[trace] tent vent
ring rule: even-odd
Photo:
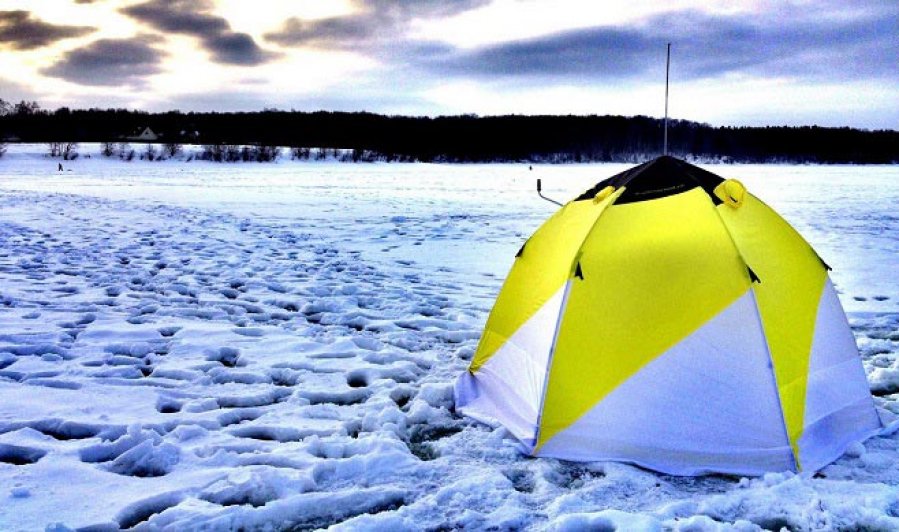
[[[575,269],[574,276],[580,278],[582,281],[584,278],[583,273],[581,267],[580,262],[578,262]]]
[[[760,285],[761,281],[761,280],[751,268],[747,266],[747,268],[750,278],[751,282],[759,283]]]

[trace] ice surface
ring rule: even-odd
[[[560,166],[297,163],[123,162],[101,158],[98,146],[82,145],[82,156],[60,173],[39,145],[13,145],[0,163],[0,530],[74,529],[80,527],[159,529],[260,529],[415,530],[432,528],[715,530],[899,529],[899,427],[892,420],[899,411],[899,214],[899,169],[892,167],[812,166],[707,166],[720,175],[737,178],[802,231],[829,265],[850,318],[877,403],[891,427],[884,435],[851,447],[845,456],[816,475],[773,474],[755,480],[727,477],[677,478],[614,463],[581,464],[521,457],[511,436],[454,414],[451,383],[468,364],[495,296],[520,244],[554,209],[532,191],[539,176],[549,197],[567,200],[625,165]]]

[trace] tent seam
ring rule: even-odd
[[[572,282],[570,278],[566,281],[565,290],[558,315],[545,371],[542,392],[540,396],[534,436],[534,446],[531,452],[536,452],[539,442],[540,429],[543,419],[543,414],[545,399],[549,381],[550,371],[554,357],[556,348],[556,344],[561,326],[561,321],[567,304]]]
[[[775,363],[772,355],[767,336],[757,303],[755,291],[753,287],[749,287],[752,294],[752,301],[755,314],[764,341],[766,353],[768,358],[771,378],[774,385],[774,394],[778,404],[781,422],[787,447],[790,449],[790,458],[793,463],[794,469],[797,473],[801,471],[801,465],[797,451],[799,449],[794,449],[789,435],[789,430],[787,426],[783,403],[780,396],[780,391],[778,385],[777,377],[774,366]]]
[[[779,409],[781,424],[783,428],[787,446],[790,448],[790,457],[796,472],[800,472],[801,465],[797,451],[799,449],[794,449],[789,435],[783,404],[780,395],[776,373],[774,366],[774,361],[765,328],[758,305],[752,280],[750,278],[749,285],[749,290],[752,294],[752,303],[755,314],[764,342],[766,353],[768,358],[771,376],[774,384],[774,390]],[[716,205],[709,199],[716,216],[729,238],[738,256],[743,264],[747,269],[747,275],[750,268],[745,258],[738,247],[734,238],[719,212]]]
[[[543,391],[540,396],[538,416],[534,439],[534,446],[532,454],[540,447],[539,438],[542,426],[545,402],[551,371],[562,320],[568,302],[568,298],[572,283],[572,269],[570,266],[569,271],[569,277],[566,283],[565,291],[556,323],[553,339],[551,344],[543,386]],[[615,202],[623,193],[627,186],[623,186],[618,189],[608,198],[609,204],[602,209],[576,249],[574,255],[575,261],[579,260],[582,254],[582,247],[593,232],[598,224],[602,216]]]

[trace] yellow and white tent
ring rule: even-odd
[[[524,243],[496,301],[469,369],[459,378],[455,389],[457,411],[481,421],[505,426],[532,455],[574,460],[621,460],[671,474],[694,475],[712,472],[751,474],[783,470],[816,471],[840,456],[849,445],[881,429],[851,329],[827,274],[828,266],[788,223],[735,180],[728,180],[667,155],[605,180],[561,208]]]

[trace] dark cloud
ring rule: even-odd
[[[422,18],[441,18],[451,16],[489,4],[493,0],[355,0],[354,3],[361,11],[393,15],[399,18],[409,19]]]
[[[277,54],[264,50],[247,34],[232,31],[226,19],[211,13],[212,3],[206,0],[195,1],[185,0],[152,0],[120,10],[125,14],[161,32],[184,34],[198,38],[216,62],[238,65],[258,65],[276,58]]]
[[[611,28],[598,28],[568,32],[541,38],[484,47],[468,52],[447,51],[435,48],[430,55],[417,54],[411,59],[420,61],[425,67],[450,73],[492,77],[515,76],[567,76],[593,73],[602,77],[626,77],[636,75],[643,71],[650,61],[640,59],[663,44],[665,39],[649,38],[634,30]]]
[[[0,11],[0,45],[6,45],[17,50],[28,50],[38,48],[52,44],[57,41],[87,34],[95,30],[96,28],[75,26],[56,25],[45,22],[33,16],[30,12],[22,10],[14,11]]]
[[[96,41],[85,47],[68,52],[55,64],[40,71],[45,75],[62,78],[68,81],[86,85],[111,86],[131,85],[140,87],[145,77],[159,72],[163,57],[160,51],[152,45],[152,38],[148,36],[139,36],[131,39],[103,39]]]
[[[229,64],[248,65],[262,64],[272,58],[273,54],[259,48],[250,36],[242,33],[229,32],[213,36],[205,40],[207,48],[213,52],[218,61]]]
[[[186,34],[202,38],[209,36],[215,36],[224,32],[230,31],[230,26],[224,18],[209,14],[207,10],[211,7],[207,1],[193,2],[179,0],[153,0],[122,9],[124,13],[161,31]]]
[[[311,21],[307,21],[296,18],[288,19],[278,31],[266,34],[265,39],[287,46],[311,45],[329,48],[344,48],[355,47],[361,43],[372,40],[381,32],[392,23],[374,19],[370,16],[353,15],[351,16],[335,17]]]
[[[357,11],[350,15],[312,20],[306,20],[295,18],[288,19],[279,30],[265,35],[266,39],[287,46],[297,46],[310,45],[324,48],[347,49],[345,48],[376,47],[388,41],[401,39],[411,20],[447,17],[488,4],[491,0],[355,0]]]
[[[772,77],[845,80],[863,77],[896,79],[899,74],[899,41],[896,37],[897,10],[858,10],[838,16],[823,16],[821,9],[809,13],[786,9],[761,16],[725,16],[686,11],[657,16],[630,26],[592,28],[565,32],[539,38],[488,46],[470,51],[448,51],[433,47],[429,53],[405,52],[400,59],[440,74],[493,78],[567,78],[588,82],[637,78],[660,71],[666,42],[673,42],[672,73],[680,79],[700,79],[735,73]]]

